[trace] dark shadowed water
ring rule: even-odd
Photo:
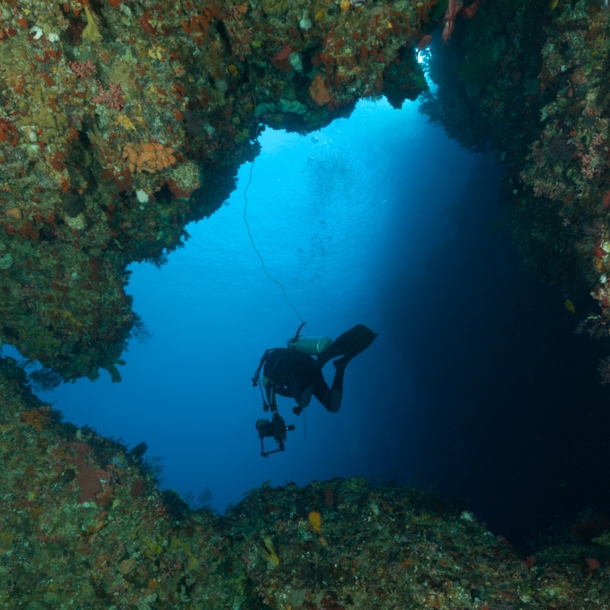
[[[152,336],[147,344],[131,344],[120,384],[112,384],[104,371],[100,380],[65,385],[44,396],[71,421],[123,439],[132,446],[146,440],[149,456],[158,456],[164,468],[164,488],[196,492],[208,486],[219,511],[265,480],[277,485],[361,474],[381,484],[432,486],[445,497],[463,499],[495,532],[521,541],[532,528],[545,530],[555,521],[573,522],[581,509],[607,506],[608,492],[599,475],[610,466],[606,447],[610,421],[607,389],[600,387],[596,371],[600,345],[572,331],[594,301],[541,285],[524,269],[510,241],[507,214],[498,201],[502,169],[493,156],[471,155],[420,116],[413,102],[397,112],[385,102],[361,103],[351,117],[307,137],[266,130],[247,193],[249,227],[269,273],[283,285],[294,312],[279,287],[264,274],[244,224],[244,193],[252,167],[241,167],[237,191],[212,218],[188,227],[191,238],[160,270],[148,265],[134,265],[129,291]],[[285,345],[300,323],[300,317],[308,323],[305,333],[334,337],[360,322],[380,333],[375,343],[347,366],[342,409],[331,415],[314,400],[300,419],[291,414],[292,399],[280,399],[280,412],[297,430],[288,433],[286,452],[263,459],[254,424],[263,414],[260,392],[250,382],[264,349]],[[576,302],[575,315],[564,309],[566,297]],[[324,368],[330,383],[334,368]]]

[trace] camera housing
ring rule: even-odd
[[[271,420],[263,419],[256,420],[256,426],[261,442],[261,455],[267,458],[270,454],[286,450],[285,449],[286,432],[295,430],[295,425],[286,425],[284,419],[275,411]],[[271,451],[265,451],[264,446],[264,438],[273,437],[279,448]]]

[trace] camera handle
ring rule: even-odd
[[[284,451],[284,447],[283,447],[273,450],[266,452],[264,449],[264,441],[263,437],[260,437],[261,443],[261,456],[265,457],[269,457],[271,454],[279,452]]]

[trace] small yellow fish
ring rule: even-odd
[[[566,299],[564,303],[564,306],[567,311],[573,314],[575,313],[575,305],[570,301],[572,300]]]
[[[326,9],[322,8],[321,8],[316,11],[314,18],[315,22],[318,22],[323,21],[326,15]]]
[[[552,11],[556,8],[558,4],[558,0],[550,0],[549,3],[549,9]]]
[[[278,556],[276,552],[271,537],[265,537],[259,547],[260,554],[268,563],[268,567],[272,568],[279,565],[280,561]]]

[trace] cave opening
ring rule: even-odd
[[[558,518],[570,522],[580,511],[604,500],[589,473],[583,439],[593,448],[603,446],[604,413],[599,409],[575,427],[567,426],[573,402],[581,398],[583,383],[589,388],[586,399],[600,405],[603,399],[594,378],[597,353],[586,338],[572,334],[575,318],[562,306],[567,294],[539,283],[517,256],[499,191],[504,169],[494,154],[471,154],[418,112],[418,103],[408,103],[399,111],[384,101],[360,102],[352,115],[306,136],[267,129],[260,138],[262,154],[239,169],[238,186],[222,208],[209,218],[188,226],[189,241],[162,265],[133,264],[127,290],[151,337],[135,337],[123,357],[122,382],[115,385],[104,371],[96,382],[83,379],[40,396],[58,406],[68,421],[123,440],[132,448],[146,441],[148,466],[163,469],[160,486],[196,498],[200,491],[218,512],[239,501],[244,492],[269,480],[274,486],[361,475],[380,485],[419,486],[464,502],[496,531],[525,544],[532,530],[542,531]],[[303,319],[308,334],[334,337],[360,322],[380,333],[376,342],[347,368],[343,406],[338,414],[327,413],[314,399],[301,418],[291,415],[292,400],[280,399],[280,413],[297,429],[288,433],[286,452],[263,460],[254,424],[264,416],[260,393],[249,382],[265,348],[284,346]],[[246,213],[254,242],[270,275],[284,286],[288,303],[279,286],[266,277],[249,239],[244,220],[245,190],[252,172]]]
[[[237,188],[216,214],[187,228],[191,237],[185,247],[170,254],[162,270],[150,264],[132,264],[128,293],[134,296],[134,306],[152,336],[145,344],[134,339],[123,357],[122,382],[114,385],[105,371],[96,382],[83,379],[41,396],[57,404],[70,422],[91,426],[104,435],[123,438],[131,447],[145,439],[151,455],[161,457],[165,486],[184,493],[210,486],[216,510],[238,501],[243,492],[270,478],[275,485],[358,474],[381,482],[408,483],[415,475],[398,450],[412,434],[406,425],[400,434],[387,434],[392,421],[408,418],[411,384],[400,363],[399,348],[381,318],[380,301],[384,288],[403,273],[418,268],[452,231],[449,211],[457,191],[461,192],[479,156],[465,152],[417,112],[417,103],[407,103],[401,111],[382,101],[361,101],[352,116],[306,136],[267,129],[261,136],[262,151],[255,161],[248,193],[248,222],[269,273],[284,285],[289,301],[307,324],[306,333],[335,337],[355,324],[364,323],[381,333],[374,346],[351,364],[346,374],[344,403],[339,414],[329,414],[314,400],[305,413],[306,425],[290,413],[291,400],[281,399],[280,412],[298,428],[288,436],[286,453],[263,461],[254,424],[263,414],[260,394],[249,382],[265,348],[285,345],[301,321],[278,287],[266,277],[249,240],[243,218],[250,163],[240,168]],[[451,185],[437,179],[448,172],[453,176]]]

